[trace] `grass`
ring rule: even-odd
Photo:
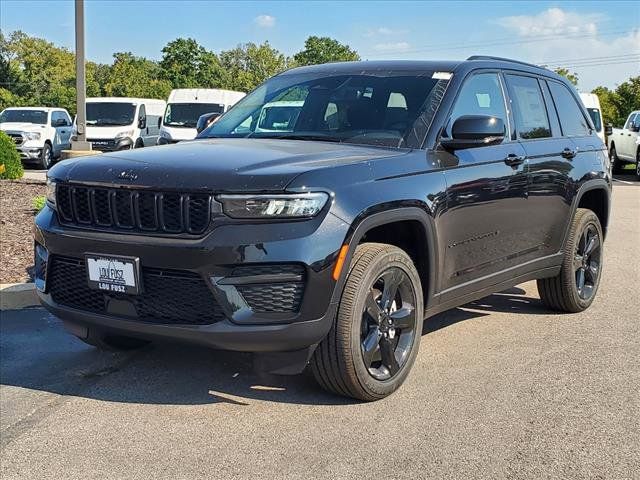
[[[33,198],[31,202],[32,207],[36,214],[37,213],[43,209],[46,203],[46,198],[44,195],[40,195]]]

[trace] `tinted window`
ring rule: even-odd
[[[41,124],[46,124],[47,120],[47,112],[39,110],[28,110],[6,109],[0,115],[0,123],[11,122]]]
[[[172,103],[167,105],[164,120],[165,125],[174,127],[195,128],[198,120],[201,115],[209,113],[223,113],[225,105],[209,103]]]
[[[633,124],[636,116],[636,114],[631,114],[633,115],[630,115],[624,127],[625,129],[629,129],[629,127]]]
[[[507,117],[504,98],[498,75],[495,73],[482,73],[473,76],[465,82],[456,100],[451,116],[449,124],[449,129],[458,117],[466,115],[485,115],[499,117],[507,126]]]
[[[581,136],[590,134],[590,128],[586,119],[577,101],[566,86],[560,84],[555,82],[548,82],[560,121],[562,130],[564,136]]]
[[[514,111],[516,126],[520,138],[525,139],[530,139],[550,137],[551,133],[545,105],[537,78],[515,75],[506,75],[507,82]]]

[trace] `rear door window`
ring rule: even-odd
[[[505,75],[505,76],[514,111],[516,127],[519,138],[526,140],[551,137],[551,130],[542,93],[537,79],[533,77],[510,74]]]
[[[582,136],[589,135],[591,131],[590,127],[576,99],[571,93],[567,87],[559,83],[552,81],[547,81],[549,86],[560,122],[562,131],[564,136]]]

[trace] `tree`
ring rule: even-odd
[[[162,77],[170,82],[174,88],[218,88],[223,82],[223,72],[217,56],[200,45],[192,38],[179,38],[168,43],[162,50],[163,55],[160,65]]]
[[[270,77],[286,69],[287,61],[284,55],[266,42],[260,45],[249,43],[240,45],[234,49],[221,52],[220,61],[222,68],[226,71],[224,88],[248,92],[253,89]]]
[[[146,98],[158,98],[163,99],[167,97],[172,88],[171,83],[167,80],[160,78],[160,68],[157,63],[144,58],[135,56],[129,52],[120,52],[114,54],[114,62],[110,69],[108,76],[108,80],[104,86],[104,93],[109,96],[120,96]]]
[[[309,36],[305,42],[305,48],[294,55],[294,60],[296,64],[301,66],[333,62],[352,61],[361,60],[357,52],[353,50],[347,45],[342,44],[336,40],[328,37]]]
[[[640,76],[635,76],[619,85],[614,91],[602,86],[597,87],[591,92],[598,95],[601,107],[604,123],[611,123],[617,127],[622,127],[630,112],[640,107]]]
[[[614,125],[619,125],[619,115],[617,105],[616,93],[613,91],[605,87],[599,86],[592,90],[593,93],[597,95],[599,99],[603,121],[605,125],[610,123]]]
[[[577,73],[573,72],[571,72],[566,68],[557,68],[553,71],[558,74],[567,78],[574,86],[578,86],[578,77]]]

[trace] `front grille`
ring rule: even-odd
[[[7,134],[13,141],[15,145],[21,145],[24,141],[24,137],[19,133],[7,133]]]
[[[211,214],[211,194],[187,194],[125,189],[78,186],[58,184],[56,198],[61,224],[101,229],[166,234],[179,234],[184,233],[196,235],[203,233],[209,225]]]
[[[127,300],[135,307],[136,319],[147,323],[203,325],[212,324],[224,319],[224,314],[202,277],[192,272],[141,267],[142,290],[139,295],[114,294],[92,289],[88,287],[86,267],[84,259],[52,255],[49,260],[49,268],[47,282],[48,288],[53,299],[57,304],[85,311],[102,314],[109,314],[109,300]]]
[[[111,151],[116,150],[117,146],[117,142],[113,139],[88,139],[86,140],[92,144],[92,150],[105,151]]]

